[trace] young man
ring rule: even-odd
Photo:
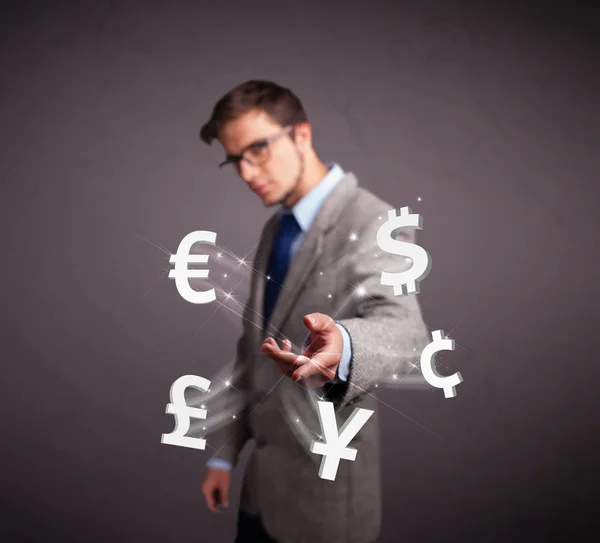
[[[243,481],[236,542],[321,543],[373,543],[378,537],[381,521],[381,496],[378,407],[373,391],[376,383],[413,370],[412,364],[430,339],[415,295],[395,296],[391,287],[380,285],[381,270],[391,272],[409,269],[404,258],[383,252],[376,243],[377,231],[393,207],[359,186],[356,177],[336,164],[324,164],[312,147],[312,127],[296,94],[270,81],[251,80],[231,90],[218,101],[199,135],[206,144],[218,139],[227,154],[221,166],[233,168],[266,207],[280,206],[263,227],[253,264],[250,295],[244,312],[243,333],[238,341],[235,368],[235,391],[229,391],[232,401],[240,401],[237,417],[224,429],[223,444],[209,461],[203,491],[211,512],[229,503],[230,470],[236,466],[243,446],[250,438],[256,441]],[[318,400],[333,402],[339,429],[358,407],[375,411],[348,446],[357,450],[355,461],[341,459],[334,481],[319,477],[320,455],[310,452],[310,443],[323,433],[317,409]],[[395,238],[414,242],[414,232],[403,232]]]

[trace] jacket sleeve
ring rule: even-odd
[[[379,248],[376,235],[382,221],[376,220],[367,225],[361,235],[361,245],[353,254],[349,262],[346,280],[350,284],[364,286],[366,295],[357,298],[355,317],[335,320],[349,333],[351,344],[351,354],[350,371],[347,382],[334,385],[327,392],[327,396],[338,409],[373,389],[375,384],[390,380],[394,373],[400,378],[408,372],[416,372],[413,364],[418,364],[421,351],[431,340],[421,312],[416,293],[395,296],[393,286],[380,284],[381,272],[401,272],[410,269],[411,265],[404,256],[388,253]],[[399,240],[414,243],[416,238],[414,230],[398,232],[395,237]]]
[[[247,441],[253,437],[251,431],[248,420],[249,406],[251,402],[252,395],[250,376],[251,369],[249,365],[251,360],[249,339],[253,318],[252,310],[253,296],[256,291],[256,282],[263,279],[254,272],[251,279],[250,294],[244,308],[242,321],[243,333],[237,343],[232,379],[232,387],[225,388],[219,400],[220,407],[214,411],[218,413],[224,412],[231,413],[231,417],[226,426],[215,432],[212,440],[216,449],[210,459],[224,460],[233,468],[237,466],[240,453]],[[268,230],[274,228],[278,219],[275,212],[264,225],[259,240],[263,240]],[[224,466],[224,462],[219,462],[212,465],[220,464]]]
[[[217,413],[226,413],[229,418],[225,425],[214,432],[209,440],[214,444],[215,450],[210,460],[217,459],[226,461],[232,468],[237,466],[239,456],[245,444],[252,436],[248,425],[249,371],[247,364],[248,357],[247,336],[245,331],[237,342],[236,352],[231,380],[231,387],[224,387],[215,404],[215,408],[210,411]],[[245,318],[249,318],[248,304],[244,311]]]

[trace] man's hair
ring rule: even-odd
[[[219,100],[214,107],[210,118],[202,127],[200,131],[200,139],[210,145],[218,136],[220,129],[229,121],[236,119],[253,110],[261,110],[267,114],[276,122],[282,126],[293,125],[309,121],[300,100],[291,90],[270,81],[260,80],[250,80],[232,89]]]

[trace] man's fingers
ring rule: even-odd
[[[332,368],[329,353],[317,353],[311,358],[304,355],[297,355],[291,351],[292,345],[290,341],[286,339],[282,341],[282,349],[279,349],[275,340],[271,338],[267,338],[261,347],[261,351],[274,361],[283,374],[290,377],[295,381],[305,380],[309,377],[313,377],[310,382],[311,387],[320,386],[329,380],[334,378],[336,368]]]
[[[331,367],[326,358],[318,354],[308,360],[309,362],[300,366],[292,375],[292,380],[297,381],[315,375],[320,375],[325,378],[325,381],[332,379],[335,375],[335,370]]]
[[[220,502],[223,506],[228,507],[229,504],[228,499],[229,489],[227,485],[221,485],[220,489],[219,490]]]
[[[209,488],[205,486],[203,489],[203,493],[205,497],[209,510],[213,512],[217,512],[216,505],[216,501],[214,493],[216,489],[214,488]]]
[[[300,367],[296,369],[292,375],[292,378],[295,382],[313,375],[320,373],[320,371],[317,365],[313,359],[307,359],[308,361]]]
[[[263,345],[261,351],[268,355],[271,359],[276,360],[283,363],[287,365],[296,367],[306,362],[308,358],[304,356],[298,355],[290,351],[286,351],[274,348],[268,345]]]
[[[279,350],[279,345],[273,338],[269,337],[264,340],[263,346],[268,346],[273,348]],[[290,340],[284,339],[282,342],[282,346],[281,350],[285,352],[292,352],[292,344]]]
[[[293,372],[303,365],[308,363],[309,359],[304,356],[299,356],[293,353],[291,353],[280,351],[275,352],[270,350],[265,350],[265,352],[269,358],[273,360],[277,365],[282,373],[287,376],[291,376]]]
[[[222,512],[219,508],[220,505],[227,507],[228,506],[229,484],[229,474],[221,470],[215,469],[210,469],[205,479],[202,489],[207,505],[210,511],[214,513],[218,513]]]
[[[279,368],[285,375],[289,375],[295,368],[295,366],[291,366],[287,363],[282,362],[275,357],[271,357],[275,362]],[[283,341],[283,352],[287,353],[291,352],[292,346],[291,342],[287,339]]]
[[[264,344],[266,344],[272,346],[276,348],[279,348],[278,343],[271,337],[269,337],[264,340]]]
[[[277,351],[280,350],[278,344],[271,338],[267,338],[262,345],[260,350],[263,352]]]

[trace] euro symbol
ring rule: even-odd
[[[162,434],[160,443],[190,448],[204,450],[206,444],[206,440],[201,438],[191,437],[184,435],[189,431],[190,425],[190,417],[201,419],[205,419],[207,413],[205,409],[191,407],[186,404],[185,395],[185,390],[189,387],[194,387],[206,392],[210,386],[210,381],[202,377],[194,375],[185,375],[178,378],[172,385],[170,391],[170,397],[171,403],[166,405],[166,413],[171,414],[175,416],[176,424],[175,429],[169,434]]]
[[[190,278],[200,278],[204,279],[208,278],[209,270],[205,269],[189,269],[187,265],[192,263],[203,264],[207,264],[209,255],[191,255],[190,251],[193,244],[199,242],[209,244],[214,246],[216,241],[216,233],[208,231],[195,231],[188,234],[181,240],[176,254],[171,254],[170,258],[170,262],[175,264],[174,269],[169,271],[168,278],[175,278],[176,287],[181,296],[187,301],[194,304],[199,304],[210,303],[216,299],[215,288],[205,291],[197,291],[191,288],[189,281]]]

